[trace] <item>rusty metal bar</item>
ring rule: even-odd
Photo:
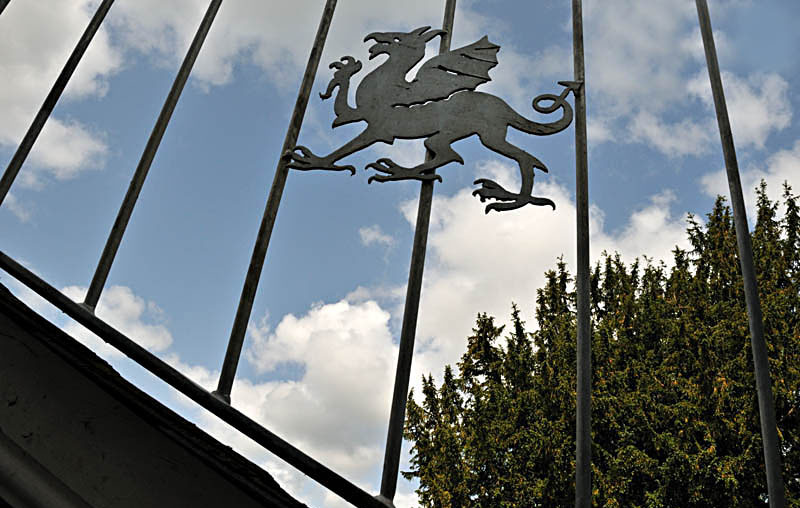
[[[390,505],[396,492],[402,443],[409,384],[419,308],[434,186],[434,180],[427,180],[422,182],[421,186],[404,311],[392,403],[390,414],[379,499]],[[441,36],[439,54],[449,51],[452,38],[456,0],[446,0],[442,29],[447,32]],[[431,154],[427,152],[426,156],[429,160]]]
[[[95,308],[99,299],[137,200],[166,129],[198,55],[223,0],[212,0],[197,31],[159,114],[131,181],[102,253],[89,287],[84,303],[89,308]]]
[[[294,109],[285,138],[281,154],[267,201],[237,309],[220,375],[217,389],[214,393],[229,404],[231,390],[240,357],[245,335],[272,232],[289,171],[287,153],[295,147],[307,105],[337,1],[327,0],[303,77]]]
[[[0,14],[2,14],[2,13],[7,6],[9,5],[10,1],[11,0],[0,0]]]
[[[40,296],[150,372],[269,451],[339,496],[356,506],[370,508],[386,508],[384,504],[349,481],[315,460],[213,395],[172,367],[97,317],[82,305],[74,302],[52,286],[0,251],[0,267]]]
[[[783,508],[785,504],[785,496],[776,420],[766,344],[763,334],[763,323],[754,266],[752,248],[737,161],[715,46],[708,7],[706,0],[696,0],[696,4],[719,128],[733,210],[740,264],[743,277],[745,298],[748,316],[756,381],[763,448],[767,481],[769,507],[774,508]]]
[[[114,0],[104,0],[98,8],[43,103],[6,169],[0,180],[0,205],[1,205],[44,125],[49,117],[92,39],[99,28]]]
[[[575,504],[576,508],[591,508],[591,378],[592,374],[591,359],[591,344],[589,292],[589,221],[587,136],[586,127],[586,96],[583,37],[582,8],[582,0],[572,0],[573,30],[574,80],[579,83],[579,88],[575,91],[576,204],[577,245],[576,305],[577,309],[576,326],[577,332],[576,357],[577,379],[576,410],[576,466],[575,477],[576,481]]]

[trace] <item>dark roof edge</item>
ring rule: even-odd
[[[85,346],[28,307],[0,283],[0,310],[57,355],[158,430],[196,456],[214,470],[256,499],[265,503],[273,503],[292,508],[308,507],[293,498],[264,470],[214,438],[126,380],[106,362]]]

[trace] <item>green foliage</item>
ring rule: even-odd
[[[689,216],[690,252],[675,248],[672,268],[646,260],[627,266],[618,255],[605,255],[591,275],[593,394],[592,424],[594,505],[606,507],[700,507],[765,505],[766,487],[750,341],[732,215],[720,197],[704,224]],[[411,470],[403,476],[419,479],[418,498],[423,507],[546,507],[571,505],[574,499],[575,401],[575,297],[566,264],[560,259],[537,294],[535,330],[527,330],[515,305],[512,309],[512,329],[501,346],[503,331],[489,315],[479,315],[456,375],[448,365],[439,389],[430,375],[423,379],[421,406],[410,394],[405,436],[412,444]],[[788,185],[784,185],[784,215],[778,219],[778,205],[768,200],[764,183],[758,190],[758,212],[752,237],[782,450],[788,506],[800,507],[800,223],[800,208]]]

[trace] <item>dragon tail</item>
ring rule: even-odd
[[[541,123],[530,120],[520,115],[516,115],[514,119],[511,120],[510,125],[515,128],[529,134],[543,136],[557,133],[567,128],[572,121],[573,115],[573,109],[566,99],[570,91],[575,91],[580,87],[580,83],[572,82],[558,82],[566,87],[560,95],[550,94],[545,94],[537,96],[532,103],[532,107],[538,112],[544,114],[550,114],[562,109],[562,117],[554,122],[546,123]],[[551,103],[545,106],[540,103],[547,101]]]

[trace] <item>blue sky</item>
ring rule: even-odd
[[[227,0],[222,6],[155,159],[98,308],[99,315],[210,389],[215,386],[242,283],[302,72],[319,18],[323,1]],[[366,163],[387,155],[406,165],[421,162],[424,152],[419,141],[376,146],[350,159],[358,173],[291,172],[262,276],[232,402],[272,430],[372,492],[378,487],[419,184],[409,181],[367,185]],[[708,212],[715,195],[728,193],[693,1],[586,0],[585,5],[592,257],[618,250],[627,261],[642,255],[667,260],[674,245],[684,245],[685,214]],[[0,248],[76,299],[82,299],[128,183],[188,44],[208,4],[205,0],[117,0],[0,211]],[[533,138],[514,131],[508,138],[546,162],[551,173],[537,175],[536,194],[554,199],[557,209],[527,207],[513,212],[484,214],[482,204],[470,195],[475,178],[489,177],[518,186],[517,170],[510,161],[467,139],[454,145],[467,163],[440,169],[444,182],[436,186],[412,384],[425,372],[440,378],[444,364],[457,362],[478,311],[506,320],[513,300],[531,323],[536,289],[560,254],[574,268],[574,133],[571,129],[547,138]],[[784,179],[800,187],[800,128],[795,117],[800,97],[788,84],[799,79],[798,2],[710,1],[711,12],[748,205],[752,205],[752,187],[765,177],[775,198]],[[569,1],[459,1],[453,47],[473,42],[485,34],[502,48],[486,89],[531,118],[533,96],[561,91],[556,82],[572,77]],[[13,1],[0,17],[0,110],[0,158],[5,166],[98,2],[81,0]],[[348,53],[365,62],[357,81],[383,60],[368,61],[363,36],[374,31],[402,31],[441,23],[443,5],[425,0],[394,2],[340,0],[299,141],[324,154],[359,132],[359,124],[331,130],[332,102],[318,99],[331,76],[326,64]],[[340,501],[149,376],[40,301],[3,273],[0,280],[50,319],[98,351],[137,384],[269,470],[296,496],[314,506],[340,506]],[[413,506],[413,486],[400,479],[397,506]]]

